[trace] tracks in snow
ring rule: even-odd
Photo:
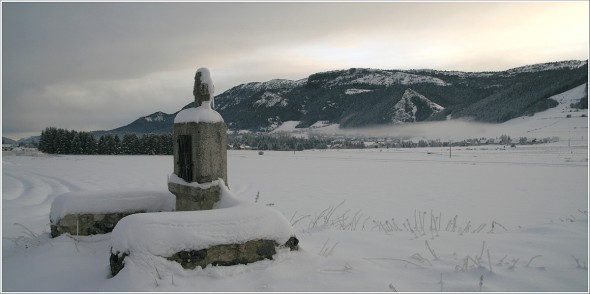
[[[3,193],[2,200],[4,205],[18,204],[26,206],[43,205],[50,205],[54,198],[61,194],[72,191],[77,191],[81,190],[78,186],[62,179],[34,173],[22,171],[4,171],[3,176],[5,180],[3,184]]]

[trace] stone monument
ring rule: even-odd
[[[133,214],[122,218],[112,231],[110,265],[112,277],[122,270],[127,258],[145,260],[145,256],[152,258],[162,258],[179,263],[184,269],[204,268],[210,265],[217,266],[227,266],[239,264],[246,264],[265,259],[272,259],[278,249],[299,250],[299,241],[291,224],[281,213],[255,203],[248,203],[235,197],[227,187],[227,128],[220,114],[212,109],[214,89],[208,68],[201,68],[196,71],[193,93],[195,98],[195,107],[182,110],[175,116],[173,132],[174,173],[168,177],[168,190],[176,196],[176,211]]]
[[[219,201],[220,185],[225,184],[218,180],[221,179],[227,184],[227,127],[221,116],[211,108],[214,92],[214,88],[208,68],[201,68],[196,71],[193,91],[194,99],[194,108],[185,109],[178,113],[174,121],[173,134],[174,173],[170,178],[168,184],[169,191],[176,195],[176,211],[182,211],[205,210],[212,209],[214,204]]]

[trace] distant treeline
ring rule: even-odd
[[[310,149],[328,149],[332,140],[327,137],[314,136],[304,137],[297,137],[286,134],[272,134],[250,133],[244,134],[228,134],[228,149],[251,149],[264,150],[287,151],[300,151]],[[349,148],[362,148],[361,144],[357,144],[354,146],[349,146]]]
[[[234,132],[228,134],[228,149],[242,149],[288,151],[299,151],[313,149],[352,149],[375,148],[403,148],[459,146],[463,147],[485,145],[524,145],[545,143],[559,141],[558,137],[537,139],[522,137],[515,139],[503,134],[498,138],[475,138],[452,142],[436,140],[421,140],[414,142],[408,138],[376,138],[315,135],[299,136],[294,136],[284,133],[273,134],[255,133],[238,134]],[[140,137],[134,134],[125,134],[121,140],[118,135],[106,134],[96,140],[92,132],[84,132],[72,131],[50,127],[42,131],[38,146],[39,151],[51,154],[76,154],[133,155],[137,154],[152,155],[173,155],[173,141],[171,134],[147,134]]]
[[[51,154],[80,154],[91,155],[95,154],[116,155],[121,154],[172,155],[172,134],[147,134],[140,137],[134,134],[125,134],[122,139],[115,135],[108,134],[101,136],[97,141],[91,132],[79,132],[77,131],[50,127],[42,131],[38,145],[38,149],[43,152]]]

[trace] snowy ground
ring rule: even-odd
[[[445,291],[477,291],[483,274],[483,291],[586,291],[588,287],[588,218],[584,212],[588,206],[587,146],[567,146],[567,141],[553,144],[501,149],[495,147],[455,148],[451,159],[443,148],[282,152],[230,151],[228,155],[230,189],[238,196],[252,202],[272,206],[293,222],[301,245],[300,252],[279,252],[274,259],[247,265],[189,270],[182,270],[178,265],[157,260],[152,264],[132,264],[113,278],[108,278],[110,234],[73,240],[70,236],[48,239],[49,208],[54,197],[69,191],[95,191],[120,188],[165,191],[167,176],[172,170],[172,158],[168,156],[17,156],[13,153],[3,153],[2,214],[2,291],[393,291],[440,291],[441,287]],[[321,213],[330,207],[333,214]],[[36,236],[29,236],[27,228]],[[418,215],[423,215],[423,226]],[[426,241],[436,256],[429,251]],[[452,221],[457,216],[455,228]]]
[[[173,168],[172,156],[49,156],[29,151],[2,152],[2,291],[320,291],[430,292],[441,291],[565,291],[588,292],[588,110],[573,112],[569,105],[584,94],[581,86],[555,97],[561,105],[530,117],[518,118],[499,125],[475,125],[452,121],[404,128],[400,132],[435,138],[461,139],[509,135],[514,138],[525,136],[530,138],[561,137],[558,143],[512,147],[490,146],[454,148],[451,159],[447,148],[341,150],[289,152],[228,151],[228,177],[230,190],[242,200],[268,206],[282,213],[294,226],[301,248],[298,252],[280,251],[273,258],[247,265],[184,270],[177,264],[159,258],[146,262],[129,262],[117,276],[109,278],[110,234],[79,238],[66,235],[49,239],[49,216],[52,200],[67,192],[96,195],[105,190],[167,192],[167,179]],[[395,134],[393,130],[383,129],[382,134]]]

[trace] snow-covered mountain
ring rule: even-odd
[[[397,71],[373,69],[360,69],[354,68],[347,70],[331,71],[329,72],[317,74],[310,77],[315,83],[319,83],[324,88],[328,88],[337,87],[345,85],[365,85],[390,86],[395,84],[406,85],[425,83],[441,86],[447,86],[449,84],[441,79],[426,75],[421,75]]]
[[[141,117],[129,124],[118,128],[106,131],[97,131],[93,132],[95,136],[99,137],[107,133],[121,136],[128,133],[134,133],[139,135],[143,134],[156,133],[171,133],[173,125],[174,118],[178,112],[172,114],[168,114],[160,111],[158,111],[147,116]]]
[[[276,105],[283,107],[287,106],[288,104],[287,100],[278,93],[273,93],[268,91],[263,93],[260,99],[254,102],[254,106],[261,107],[265,107],[267,108],[272,107]]]
[[[16,144],[17,142],[17,141],[6,137],[2,137],[2,144]]]
[[[255,82],[238,85],[216,96],[216,110],[221,113],[230,130],[270,131],[286,122],[298,121],[297,128],[307,128],[317,123],[338,125],[342,128],[417,122],[423,121],[444,120],[448,117],[457,118],[467,118],[477,121],[499,123],[524,115],[531,115],[555,106],[556,102],[546,98],[586,83],[588,79],[588,62],[574,60],[530,65],[497,72],[465,72],[422,69],[412,70],[388,70],[355,68],[317,73],[300,80],[275,79],[265,82]],[[115,133],[164,133],[171,132],[175,113],[171,114],[156,112],[150,115],[140,118],[128,125],[106,132]],[[183,108],[192,107],[191,102]]]
[[[267,91],[289,91],[296,87],[304,85],[307,81],[307,79],[303,79],[295,81],[283,79],[274,79],[266,82],[253,82],[239,85],[230,89],[223,93],[222,93],[227,101],[221,105],[218,105],[217,109],[222,110],[226,108],[240,104],[242,100],[250,95],[253,95],[257,93],[268,93],[267,96],[273,93]],[[268,97],[260,97],[262,100]]]
[[[411,89],[407,89],[400,100],[394,105],[393,109],[392,122],[395,123],[404,123],[422,121],[432,117],[432,115],[441,112],[445,108],[433,102],[424,96]]]
[[[143,117],[145,121],[150,122],[160,122],[165,120],[167,114],[160,111],[159,111],[150,115]]]
[[[575,69],[588,65],[588,60],[583,61],[579,60],[571,60],[569,61],[565,61],[546,63],[530,65],[514,68],[504,72],[512,75],[520,73],[526,73],[546,71],[554,70],[569,69]]]

